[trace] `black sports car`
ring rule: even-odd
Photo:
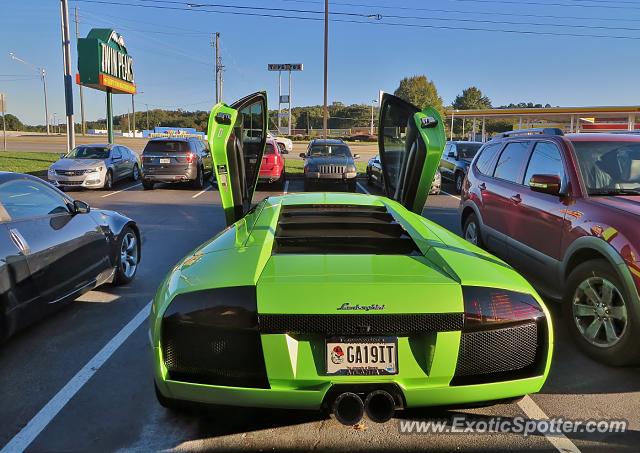
[[[51,312],[61,305],[104,283],[127,284],[134,278],[140,259],[140,232],[135,222],[115,212],[92,209],[85,203],[71,198],[51,185],[33,176],[18,173],[0,172],[0,341],[20,329]]]

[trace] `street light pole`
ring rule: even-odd
[[[145,103],[146,111],[147,131],[148,130],[150,130],[149,121],[149,112],[148,103]]]
[[[324,93],[323,116],[323,131],[324,139],[327,140],[328,112],[328,87],[327,89],[328,81],[328,44],[329,22],[329,1],[325,0],[324,28]]]
[[[74,116],[73,93],[73,86],[71,62],[71,49],[68,4],[67,0],[60,0],[61,25],[62,37],[63,62],[64,66],[64,81],[66,108],[66,121],[67,125],[66,129],[67,137],[67,154],[75,147],[75,127]]]
[[[376,99],[372,100],[371,109],[371,118],[370,135],[373,135],[374,133],[374,104],[378,102]]]
[[[43,85],[44,96],[45,118],[45,123],[47,136],[50,134],[50,129],[49,125],[50,123],[48,111],[47,97],[46,80],[46,72],[44,68],[38,68],[34,65],[24,60],[19,58],[12,52],[8,53],[12,59],[21,63],[29,67],[35,71],[40,75]]]
[[[85,136],[86,134],[86,129],[85,114],[84,107],[83,86],[79,84],[80,101],[81,117],[82,135]],[[79,35],[79,16],[78,9],[79,8],[75,7],[75,28],[76,40],[78,40],[80,36]]]

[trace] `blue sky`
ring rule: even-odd
[[[551,36],[332,22],[330,28],[329,100],[347,103],[371,103],[380,90],[393,91],[402,77],[423,73],[433,80],[447,105],[467,86],[476,85],[498,105],[513,102],[530,101],[563,106],[640,104],[637,93],[639,62],[637,57],[640,40],[640,3],[599,0],[531,0],[527,2],[475,0],[432,0],[393,2],[378,0],[335,0],[329,9],[352,14],[381,14],[384,21],[407,24],[538,31],[543,32],[628,36],[639,39],[610,39],[590,37]],[[230,102],[250,92],[266,89],[274,102],[277,95],[277,74],[265,70],[268,63],[304,63],[304,71],[293,75],[293,105],[322,104],[323,21],[293,20],[193,11],[129,7],[134,3],[185,9],[179,0],[162,4],[152,0],[100,0],[120,5],[70,1],[70,8],[79,7],[81,37],[94,27],[113,27],[124,36],[135,61],[136,82],[143,93],[136,97],[137,109],[156,108],[210,109],[214,99],[213,57],[209,33],[219,30],[225,71],[224,100]],[[43,124],[42,89],[40,81],[17,76],[35,75],[29,68],[9,59],[9,51],[48,71],[49,112],[64,115],[59,4],[57,0],[1,0],[3,19],[0,44],[0,91],[7,93],[8,111],[29,124]],[[305,10],[322,10],[322,2],[295,0],[197,0],[201,3]],[[104,93],[86,89],[85,102],[88,120],[105,116]],[[476,20],[581,25],[606,28],[577,28],[480,22]],[[130,107],[130,96],[114,96],[115,114],[125,113]],[[317,17],[321,15],[277,11],[237,10],[208,7],[212,9]],[[440,18],[444,20],[392,18],[388,15]],[[371,19],[342,15],[334,18],[375,22]],[[74,42],[72,53],[75,73],[77,55]],[[76,113],[80,114],[77,88],[75,93]],[[522,16],[526,14],[558,18]]]

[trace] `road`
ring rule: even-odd
[[[397,414],[395,419],[383,425],[366,422],[358,429],[344,426],[315,412],[240,409],[232,408],[201,414],[175,414],[164,409],[156,402],[153,390],[149,342],[146,322],[137,327],[99,368],[90,369],[86,383],[60,395],[60,390],[148,304],[161,280],[179,259],[225,227],[218,191],[211,187],[203,192],[184,187],[162,187],[154,191],[142,191],[139,184],[124,183],[110,192],[76,192],[71,194],[95,207],[117,210],[137,220],[143,233],[142,259],[136,279],[127,287],[105,287],[87,294],[58,313],[18,334],[0,347],[0,446],[7,444],[40,412],[38,420],[44,420],[39,433],[28,446],[28,451],[154,451],[158,450],[197,451],[240,449],[279,450],[321,449],[350,450],[496,450],[568,451],[637,450],[640,443],[640,369],[612,369],[595,363],[578,352],[565,333],[558,309],[552,305],[556,326],[556,350],[551,374],[542,392],[518,403],[463,410],[412,410]],[[626,434],[569,434],[567,439],[550,439],[539,433],[525,437],[514,434],[399,434],[399,420],[434,419],[466,414],[476,421],[485,421],[492,416],[500,416],[504,420],[527,416],[563,417],[567,419],[628,419],[630,424]],[[459,234],[456,197],[444,194],[430,197],[423,215]],[[302,191],[302,180],[291,180],[287,187],[289,192]],[[52,409],[51,400],[57,395],[56,402],[66,402],[58,413]],[[261,187],[256,195],[256,200],[275,193]],[[377,191],[361,184],[359,190]]]

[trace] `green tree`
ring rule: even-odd
[[[5,114],[6,129],[9,130],[16,131],[20,131],[24,129],[24,125],[23,124],[15,115],[11,114]],[[1,119],[1,114],[0,117]]]
[[[424,75],[408,77],[401,80],[399,86],[393,94],[415,105],[421,109],[431,106],[437,109],[440,113],[444,112],[443,102],[437,91],[436,85]]]
[[[461,94],[456,97],[452,105],[454,109],[464,110],[475,109],[488,109],[492,107],[490,99],[481,92],[481,90],[474,86],[472,86],[463,90]]]

